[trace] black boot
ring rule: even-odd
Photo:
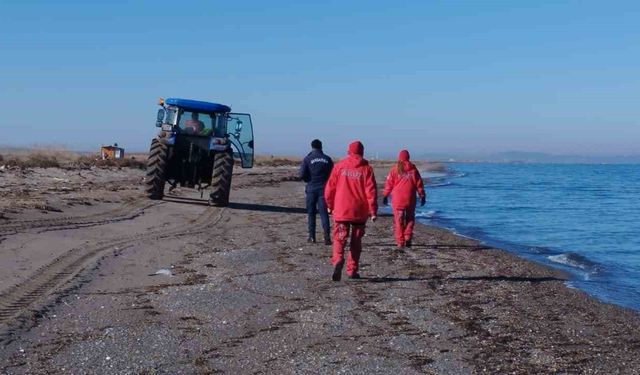
[[[316,243],[316,239],[314,237],[310,236],[309,236],[307,240],[308,243]]]
[[[334,267],[334,271],[332,276],[332,280],[335,281],[340,281],[341,279],[342,269],[344,264],[344,260],[340,260]]]
[[[331,245],[332,243],[331,238],[329,233],[325,233],[324,238],[324,244],[327,245]]]
[[[412,246],[412,240],[410,239],[405,242],[405,246],[408,248],[411,248]]]

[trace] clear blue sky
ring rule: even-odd
[[[157,97],[182,97],[220,102],[253,116],[258,154],[293,154],[306,152],[310,139],[321,138],[329,152],[340,156],[351,139],[362,139],[368,152],[395,153],[402,147],[415,152],[491,152],[513,150],[592,155],[637,155],[640,131],[640,1],[332,1],[108,1],[56,1],[0,0],[0,99],[3,109],[0,122],[3,138],[0,144],[58,143],[86,151],[115,141],[132,150],[145,150],[156,129],[154,125]]]

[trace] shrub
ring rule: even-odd
[[[39,167],[40,168],[56,168],[61,166],[56,156],[43,154],[39,153],[34,154],[30,154],[25,161],[25,167],[35,168]]]
[[[81,154],[69,152],[50,150],[25,150],[9,154],[0,155],[0,162],[10,167],[29,168],[45,168],[84,169],[92,167],[106,167],[129,168],[146,169],[146,162],[133,156],[121,159],[112,159],[102,160],[98,154]]]
[[[277,157],[272,155],[268,157],[266,156],[255,156],[255,166],[266,166],[270,167],[285,166],[297,166],[301,164],[301,159],[293,157]]]

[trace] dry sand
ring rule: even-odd
[[[412,250],[395,251],[389,216],[367,226],[360,279],[331,282],[330,246],[306,244],[306,215],[303,211],[303,184],[296,181],[294,167],[262,167],[251,170],[235,170],[231,206],[224,208],[209,207],[195,191],[184,189],[160,202],[147,201],[142,194],[143,171],[132,169],[59,170],[55,169],[1,170],[0,180],[0,373],[329,373],[464,374],[487,373],[567,373],[636,374],[640,372],[640,316],[635,312],[599,302],[579,291],[564,287],[564,274],[436,228],[418,226]],[[163,269],[172,274],[153,275]]]

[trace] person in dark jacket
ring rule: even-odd
[[[308,215],[308,242],[316,243],[316,213],[320,214],[321,221],[324,232],[324,241],[325,245],[331,245],[329,220],[326,203],[324,197],[324,188],[333,167],[333,160],[322,152],[322,142],[315,138],[311,143],[312,150],[304,159],[301,165],[299,174],[301,179],[306,183],[305,194],[306,192],[306,207]]]

